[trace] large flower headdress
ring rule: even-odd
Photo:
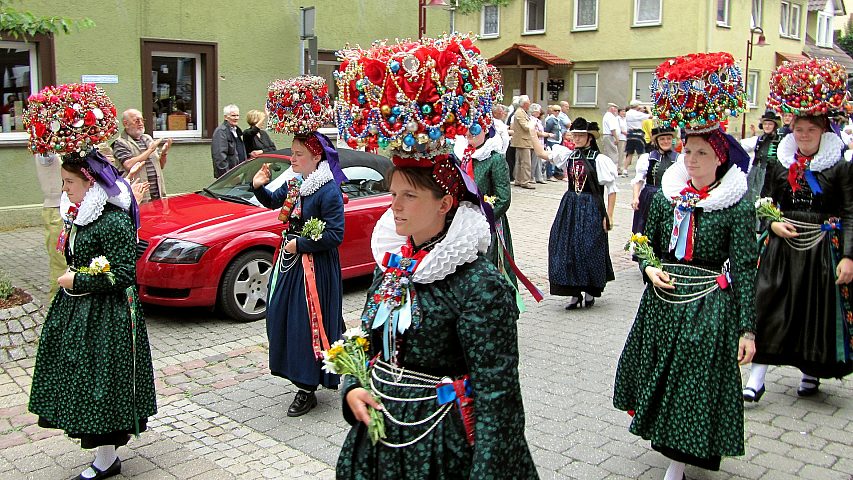
[[[834,110],[843,110],[847,101],[846,82],[847,76],[845,68],[835,61],[824,58],[814,58],[797,62],[785,62],[774,71],[770,80],[770,92],[767,99],[767,107],[781,113],[792,113],[796,115],[825,115]]]
[[[28,148],[32,153],[44,155],[57,154],[63,156],[74,154],[86,155],[99,143],[107,140],[117,132],[116,108],[103,89],[93,84],[84,84],[73,83],[45,87],[39,92],[30,96],[28,100],[29,104],[23,115],[24,126],[29,134]]]
[[[651,88],[654,104],[653,108],[654,114],[661,122],[693,132],[711,131],[719,127],[719,123],[731,116],[736,116],[745,110],[746,100],[741,72],[730,53],[696,53],[674,58],[664,62],[657,67]]]
[[[494,75],[489,73],[488,64],[473,43],[473,38],[467,35],[453,34],[433,39],[425,38],[418,41],[406,40],[389,46],[386,42],[375,42],[370,49],[346,48],[337,53],[342,63],[335,75],[339,92],[335,107],[336,121],[340,135],[352,147],[391,148],[395,157],[426,159],[449,151],[445,140],[468,133],[477,134],[491,127]]]
[[[280,133],[291,135],[306,135],[317,130],[324,125],[332,122],[332,113],[328,91],[328,87],[323,77],[305,75],[285,80],[275,80],[269,85],[266,106],[268,121],[268,129]]]

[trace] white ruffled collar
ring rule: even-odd
[[[420,263],[411,277],[415,283],[428,284],[445,278],[456,271],[459,266],[475,261],[478,253],[485,253],[489,248],[491,237],[489,225],[479,209],[470,202],[461,202],[448,229],[446,237],[433,247]],[[408,238],[397,235],[392,210],[389,208],[378,221],[372,234],[371,245],[373,256],[380,268],[385,269],[382,264],[386,252],[398,254]]]
[[[321,187],[333,179],[333,175],[327,161],[323,160],[318,165],[315,171],[309,174],[307,178],[300,184],[300,196],[309,196],[315,193]]]
[[[130,191],[123,181],[119,181],[117,184],[120,190],[120,194],[113,197],[109,197],[107,192],[97,183],[90,187],[80,205],[76,216],[73,223],[79,226],[85,226],[99,218],[103,212],[105,205],[110,203],[119,207],[126,211],[129,211],[132,199]],[[66,191],[61,194],[60,207],[60,212],[63,219],[67,221],[69,208],[73,205],[68,197]]]
[[[497,134],[489,138],[478,148],[474,152],[471,157],[473,159],[479,161],[489,159],[494,151],[500,152],[503,144],[501,138]],[[465,150],[466,150],[469,144],[467,137],[459,136],[455,137],[453,149],[454,154],[460,161],[464,159]]]
[[[705,211],[712,211],[721,210],[735,205],[747,191],[747,176],[736,166],[732,166],[724,176],[718,186],[709,192],[709,196],[695,204],[697,208],[701,208]],[[681,197],[681,191],[687,186],[689,178],[686,167],[683,161],[678,161],[666,170],[661,181],[661,188],[665,196],[671,199]]]
[[[822,134],[819,150],[809,163],[809,170],[815,172],[819,172],[830,168],[836,164],[842,157],[841,151],[844,147],[844,143],[839,136],[832,132],[826,132]],[[782,165],[787,169],[795,162],[795,155],[797,152],[797,146],[793,134],[788,134],[780,142],[777,148],[777,157]]]

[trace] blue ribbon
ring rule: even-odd
[[[386,267],[393,268],[405,271],[409,273],[409,274],[413,273],[418,262],[418,260],[404,257],[399,254],[389,253],[387,262]],[[402,263],[407,263],[402,260],[408,260],[408,265],[405,267],[401,267]]]
[[[439,406],[455,401],[459,406],[460,400],[456,393],[453,383],[443,383],[436,387],[437,391],[437,402]],[[471,389],[470,382],[467,378],[464,382],[466,392],[466,396],[471,396]]]
[[[804,173],[804,177],[813,193],[813,194],[818,195],[822,194],[822,190],[819,183],[816,178],[814,174],[811,170],[806,170]]]
[[[828,231],[837,230],[841,230],[842,227],[841,220],[836,220],[838,221],[830,222],[826,222],[821,225],[821,231],[827,232]]]
[[[677,236],[675,239],[675,256],[680,260],[686,256],[686,248],[689,231],[690,222],[692,213],[688,211],[684,211],[679,208],[677,208],[674,213],[674,220],[678,226],[678,231]],[[679,219],[679,213],[682,215]]]

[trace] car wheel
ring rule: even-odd
[[[267,307],[268,284],[273,265],[273,258],[272,253],[261,250],[252,250],[241,254],[234,259],[224,272],[219,293],[221,307],[226,314],[235,320],[247,322],[259,320],[265,316]]]

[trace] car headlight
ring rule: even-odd
[[[150,261],[159,263],[182,264],[191,264],[198,263],[201,257],[209,248],[204,245],[188,241],[176,239],[166,239],[157,246],[150,256]]]

